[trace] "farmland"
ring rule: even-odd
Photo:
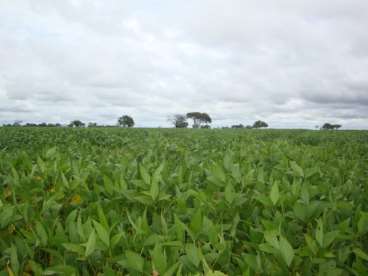
[[[2,127],[0,133],[0,275],[213,275],[368,275],[368,132],[360,131],[251,130],[184,129],[48,128]]]

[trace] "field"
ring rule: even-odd
[[[0,132],[0,275],[240,275],[368,275],[368,132],[358,131],[252,130],[204,130],[89,128],[91,129],[3,127]]]

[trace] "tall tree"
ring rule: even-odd
[[[196,112],[189,112],[191,113],[187,113],[186,116],[187,118],[193,120],[193,128],[198,128],[202,125],[200,124],[208,124],[212,122],[212,120],[210,116],[206,113]]]
[[[266,122],[259,120],[255,122],[254,121],[253,128],[267,128],[268,126],[268,124]]]
[[[342,127],[343,126],[339,124],[335,124],[325,123],[324,125],[323,123],[322,129],[325,130],[332,130],[336,129],[336,130]]]
[[[88,125],[88,127],[97,127],[97,123],[95,122],[89,122]]]
[[[243,124],[240,124],[236,125],[232,125],[231,128],[244,128],[244,125]]]
[[[169,118],[169,120],[175,127],[176,128],[187,128],[188,126],[188,124],[186,116],[181,114],[175,114],[173,117]]]
[[[82,121],[78,120],[74,120],[70,122],[69,127],[84,127],[85,125]]]
[[[134,121],[132,117],[128,115],[124,115],[119,118],[118,119],[118,125],[124,127],[129,127],[129,128],[134,126]]]

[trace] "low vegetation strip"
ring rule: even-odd
[[[368,132],[360,131],[253,130],[239,129],[166,129],[72,128],[2,127],[0,133],[0,275],[368,275]]]

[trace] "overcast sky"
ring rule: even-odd
[[[137,126],[168,126],[167,115],[195,111],[209,112],[216,126],[241,123],[249,124],[258,119],[266,120],[271,127],[297,127],[312,128],[325,122],[340,123],[346,128],[368,128],[368,0],[190,0],[180,1],[100,0],[0,0],[0,124],[20,120],[27,122],[67,122],[74,119],[113,124],[119,115],[128,114],[133,115]]]

